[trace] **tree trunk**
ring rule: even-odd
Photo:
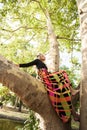
[[[36,79],[24,72],[20,71],[20,69],[10,62],[1,56],[0,57],[0,81],[2,84],[6,86],[12,91],[19,96],[22,101],[34,111],[38,113],[43,118],[44,122],[44,126],[43,130],[71,130],[69,123],[71,122],[65,124],[61,123],[61,121],[58,117],[58,115],[57,115],[52,107],[47,95],[47,93],[42,83]]]
[[[46,9],[46,14],[47,26],[48,36],[50,47],[49,51],[46,57],[46,63],[48,67],[48,70],[51,72],[59,71],[59,58],[60,60],[59,54],[59,50],[57,38],[53,29],[52,23],[50,17],[49,13]],[[71,121],[69,121],[66,125],[62,123],[64,122],[60,121],[60,125],[57,121],[58,125],[65,127],[64,128],[64,130],[71,130]],[[55,129],[57,130],[56,126]]]
[[[50,17],[48,11],[46,11],[47,26],[48,34],[48,35],[50,47],[47,57],[46,56],[47,61],[47,65],[50,72],[54,72],[59,70],[59,51],[57,39],[55,34],[53,28]]]
[[[78,0],[77,4],[78,6],[79,15],[80,19],[80,31],[82,43],[82,79],[81,86],[80,90],[81,88],[81,92],[80,96],[81,94],[80,100],[81,98],[81,117],[80,122],[81,120],[80,126],[80,130],[87,130],[87,0]]]

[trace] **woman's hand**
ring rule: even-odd
[[[16,67],[20,67],[19,64],[15,64]]]

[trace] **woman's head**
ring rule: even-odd
[[[41,61],[45,61],[45,56],[43,54],[39,53],[37,56],[37,58],[41,60]]]

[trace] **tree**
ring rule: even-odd
[[[78,0],[77,2],[79,15],[80,19],[80,31],[82,43],[82,71],[81,78],[82,76],[81,87],[81,119],[80,119],[81,121],[80,126],[80,130],[87,130],[87,11],[86,9],[87,5],[87,1],[85,0]]]
[[[48,43],[48,38],[51,44],[52,42],[50,49],[51,47],[50,55],[53,51],[57,52],[53,55],[53,62],[54,64],[56,60],[57,62],[57,67],[54,66],[55,70],[57,70],[59,66],[58,65],[58,55],[59,51],[57,54],[58,48],[57,39],[55,38],[60,38],[59,35],[60,34],[64,35],[70,38],[70,36],[73,40],[75,35],[72,34],[76,34],[75,31],[71,31],[75,28],[76,27],[72,25],[72,19],[74,19],[73,15],[69,15],[72,14],[71,4],[75,9],[75,1],[71,2],[73,4],[68,3],[68,1],[67,0],[63,0],[63,2],[58,3],[58,1],[56,0],[48,2],[48,0],[44,1],[40,1],[40,2],[36,0],[31,0],[33,1],[20,2],[20,4],[19,5],[19,1],[11,2],[13,1],[4,1],[4,7],[1,11],[3,15],[4,14],[5,23],[2,27],[1,25],[2,33],[4,30],[5,34],[2,35],[2,39],[8,39],[12,38],[12,42],[11,39],[9,42],[11,42],[6,45],[4,41],[4,45],[1,41],[1,51],[2,53],[2,48],[4,48],[3,50],[8,48],[8,50],[12,50],[12,52],[10,51],[9,57],[13,62],[13,60],[17,54],[18,49],[21,50],[21,54],[27,54],[26,57],[28,57],[28,54],[32,54],[33,55],[31,50],[30,49],[31,46],[30,41],[36,40],[41,43],[42,48],[44,48]],[[10,26],[12,25],[7,26],[8,24],[9,23],[5,21],[10,17],[8,16],[12,16],[12,21],[9,22],[13,23],[18,22],[19,25],[14,29]],[[65,46],[65,40],[64,42],[62,41],[60,45],[61,46],[60,49],[63,45],[63,51],[66,47],[71,53],[71,44],[66,44]],[[46,19],[45,15],[43,15],[46,8],[47,8],[49,13],[51,17],[47,16],[48,25],[48,29],[46,31]],[[54,122],[59,124],[61,124],[59,125],[64,127],[62,123]],[[54,33],[52,26],[53,24],[54,29],[56,33]],[[30,53],[26,53],[25,50],[30,51]],[[8,57],[8,52],[6,52],[6,54],[7,55],[3,54]],[[26,58],[26,61],[29,61],[29,58]],[[77,15],[75,13],[75,19]],[[68,28],[70,31],[66,31]],[[16,61],[20,57],[17,57]],[[19,96],[23,96],[21,95],[18,93]],[[60,130],[62,129],[63,130],[63,129],[61,126]],[[50,29],[51,31],[51,36],[50,33]],[[23,59],[24,62],[24,60],[22,56],[21,58]],[[37,49],[39,48],[35,48],[35,50]],[[38,14],[39,18],[37,16]],[[52,48],[56,47],[55,48],[55,49]],[[16,89],[15,93],[17,91]],[[67,2],[67,7],[66,5]],[[63,22],[65,21],[66,23]],[[45,36],[45,41],[44,39]],[[45,52],[47,51],[46,49]],[[12,53],[13,55],[10,54]],[[52,3],[52,7],[51,5]],[[70,23],[70,27],[69,25]],[[45,43],[46,41],[46,45]]]
[[[12,63],[1,56],[0,57],[0,81],[3,85],[7,86],[10,90],[17,94],[26,105],[34,111],[40,114],[42,117],[44,121],[44,130],[55,130],[53,129],[60,130],[71,130],[70,125],[68,123],[62,124],[60,120],[52,107],[47,95],[46,91],[42,83],[36,79],[24,72],[20,71],[20,69],[13,64]]]

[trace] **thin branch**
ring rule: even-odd
[[[32,34],[34,35],[26,42],[29,42],[33,39],[36,34]]]
[[[10,32],[12,33],[17,31],[21,29],[22,28],[26,29],[26,30],[30,29],[34,29],[34,27],[20,26],[22,27],[19,27],[13,30],[3,29],[1,30],[5,31]],[[36,29],[43,29],[47,27],[42,27],[44,28],[40,27]]]
[[[8,38],[8,39],[1,43],[0,44],[1,46],[4,42],[5,43],[10,40],[13,36],[13,35]],[[26,42],[29,42],[33,39],[36,34],[31,35],[33,36]]]
[[[29,28],[26,26],[23,26],[19,27],[13,30],[3,29],[1,30],[9,32],[14,32],[20,30],[22,28],[27,29],[31,29],[33,28]]]
[[[62,39],[72,41],[81,41],[81,39],[74,39],[66,37],[59,36],[55,36],[58,38],[56,39]]]
[[[4,45],[2,44],[5,43],[13,37],[13,35],[10,36],[10,37],[3,42],[0,43],[0,45]]]
[[[39,1],[37,0],[32,0],[33,2],[37,2],[42,10],[45,16],[47,17],[44,9],[41,5]]]

